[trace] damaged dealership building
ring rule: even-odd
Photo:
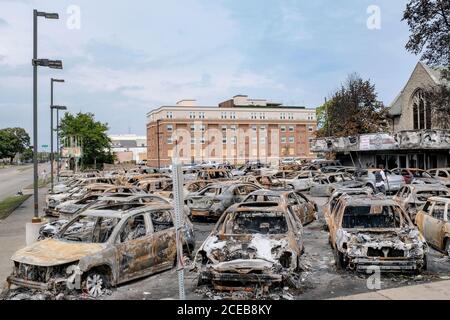
[[[434,121],[431,108],[427,102],[424,93],[426,89],[444,83],[440,70],[431,68],[423,63],[419,62],[413,72],[405,86],[388,108],[388,116],[390,120],[390,127],[387,133],[364,134],[347,137],[332,137],[313,139],[311,143],[311,151],[321,153],[333,152],[343,165],[352,165],[360,167],[366,167],[383,165],[389,169],[400,167],[405,168],[416,168],[427,169],[443,167],[450,167],[450,130],[445,130]]]

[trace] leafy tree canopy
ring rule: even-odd
[[[110,146],[111,142],[107,134],[108,129],[108,125],[95,120],[93,113],[80,113],[73,115],[69,113],[65,113],[60,126],[61,137],[64,138],[78,137],[81,141],[82,147],[82,157],[81,161],[82,165],[87,166],[96,163],[113,163],[113,158]]]
[[[350,74],[346,81],[331,97],[326,103],[318,108],[317,112],[319,129],[317,133],[318,137],[329,136],[327,135],[340,137],[352,135],[385,131],[387,127],[386,112],[382,103],[377,100],[377,94],[375,90],[375,85],[371,84],[370,80],[364,80],[356,74]]]
[[[11,163],[16,155],[16,154],[24,152],[29,147],[30,143],[30,138],[27,132],[22,128],[14,127],[16,128],[6,128],[0,130],[0,158],[10,158]]]

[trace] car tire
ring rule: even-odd
[[[107,288],[107,281],[105,275],[97,271],[90,271],[85,278],[83,282],[83,291],[85,292],[90,296],[94,298],[100,297],[100,296],[104,295]]]

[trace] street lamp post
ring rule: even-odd
[[[57,151],[58,155],[57,168],[57,181],[59,182],[60,167],[61,151],[60,145],[59,126],[59,111],[67,110],[67,107],[65,106],[55,106],[56,112],[57,112],[56,117],[57,122],[56,126],[57,138]]]
[[[40,222],[38,207],[38,160],[37,156],[38,148],[38,137],[37,122],[38,118],[37,99],[37,66],[44,66],[56,69],[62,69],[62,64],[61,60],[38,59],[37,48],[37,17],[44,17],[47,19],[58,19],[59,17],[57,13],[50,13],[40,12],[36,10],[33,10],[33,57],[32,61],[33,69],[33,166],[34,174],[33,172],[34,188],[34,214],[32,222]]]
[[[53,193],[54,183],[54,162],[53,133],[53,109],[55,109],[54,105],[53,104],[53,83],[56,82],[66,82],[62,79],[57,79],[51,78],[51,95],[50,112],[51,116],[50,129],[51,137],[50,141],[51,147],[50,157],[51,167],[51,190]]]

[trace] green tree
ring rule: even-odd
[[[27,132],[22,128],[14,127],[16,128],[6,128],[0,130],[0,158],[9,158],[11,163],[16,155],[16,154],[24,152],[29,147],[30,143],[30,138]]]
[[[371,84],[370,80],[364,80],[356,74],[350,74],[346,81],[331,97],[325,104],[319,107],[317,112],[319,125],[319,129],[317,132],[317,137],[323,137],[328,135],[341,137],[359,134],[379,132],[387,130],[386,112],[382,103],[377,100],[377,94],[375,89],[375,85]]]
[[[450,0],[410,0],[403,14],[403,21],[407,22],[411,34],[405,48],[412,53],[417,55],[422,54],[420,58],[430,66],[441,69],[442,79],[442,83],[436,86],[429,88],[423,88],[426,92],[428,103],[432,109],[434,127],[449,129],[450,123]]]
[[[114,158],[111,152],[111,142],[107,134],[108,129],[108,125],[95,120],[93,113],[80,113],[79,114],[73,115],[69,113],[65,113],[65,115],[61,121],[61,125],[60,130],[62,138],[70,138],[76,136],[81,140],[82,148],[82,152],[81,165],[84,167],[89,166],[94,164],[113,163]]]

